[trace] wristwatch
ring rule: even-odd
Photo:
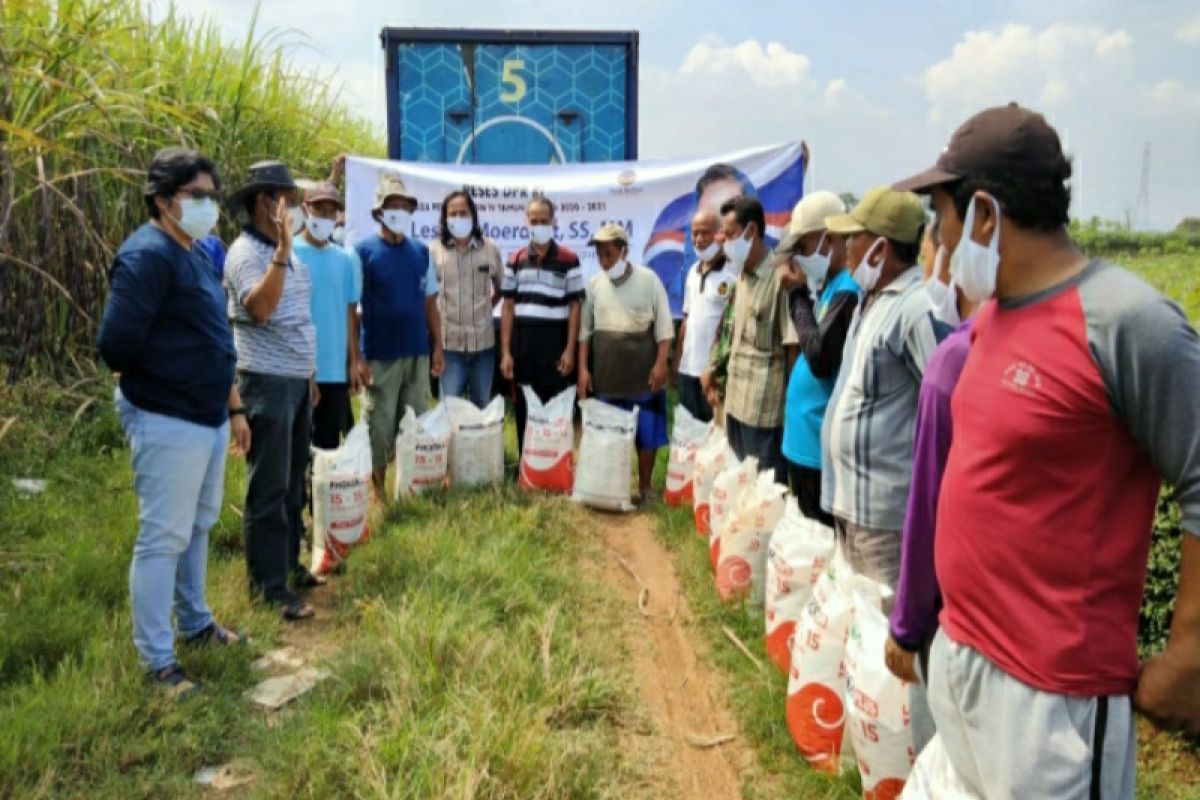
[[[230,418],[237,416],[246,416],[246,410],[244,406],[240,406],[231,408],[227,411]]]

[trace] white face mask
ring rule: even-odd
[[[202,238],[210,233],[216,225],[219,218],[220,209],[216,201],[211,199],[180,198],[181,216],[177,219],[172,218],[182,231],[193,240]]]
[[[751,243],[746,237],[745,230],[742,235],[732,239],[727,238],[723,245],[723,249],[726,256],[734,267],[739,270],[743,267],[752,247]]]
[[[625,277],[629,269],[629,264],[626,259],[622,258],[606,271],[606,273],[610,280],[619,281]]]
[[[316,240],[320,242],[325,242],[330,239],[335,229],[336,221],[332,219],[311,216],[306,219],[305,224],[310,235]]]
[[[945,258],[945,249],[939,246],[935,260],[933,272],[925,284],[926,291],[929,296],[932,311],[935,318],[953,326],[958,326],[961,322],[958,311],[956,290],[952,280],[949,286],[941,281],[940,276]]]
[[[823,233],[813,253],[807,256],[797,253],[792,256],[792,262],[804,272],[810,291],[814,294],[819,293],[824,285],[831,261],[831,253],[822,255],[821,251],[825,244],[825,236]]]
[[[458,239],[466,239],[471,233],[474,226],[472,217],[447,217],[447,227],[453,238]]]
[[[539,245],[544,245],[551,241],[553,237],[553,226],[549,225],[532,225],[530,228],[530,236],[533,243]]]
[[[998,252],[1000,231],[999,223],[1000,207],[996,198],[990,198],[997,216],[997,224],[993,232],[991,240],[987,246],[976,243],[971,237],[975,216],[976,198],[972,198],[965,217],[962,237],[951,258],[951,278],[963,291],[968,300],[978,303],[991,298],[995,293],[1000,257]]]
[[[886,238],[880,237],[871,245],[860,262],[856,267],[853,273],[853,278],[863,292],[871,292],[877,283],[883,268],[883,259],[881,258],[878,264],[871,265],[871,256],[878,250],[883,250],[886,246]]]
[[[705,248],[696,252],[699,259],[704,262],[711,262],[718,254],[721,250],[721,245],[714,241]]]
[[[382,211],[381,215],[382,221],[385,227],[394,234],[399,235],[406,235],[411,228],[412,213],[403,209],[391,209]]]
[[[297,206],[289,208],[288,213],[289,217],[290,233],[294,236],[298,234],[304,227],[306,218],[303,209]]]
[[[336,225],[330,236],[331,241],[336,244],[341,245],[344,243],[345,235],[345,228],[341,225]]]

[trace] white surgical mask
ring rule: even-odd
[[[725,240],[723,247],[726,256],[734,267],[739,270],[743,267],[750,252],[752,246],[750,241],[746,239],[744,231],[743,234],[735,238]]]
[[[831,254],[822,254],[821,250],[825,243],[825,236],[823,233],[813,253],[807,256],[797,253],[792,256],[792,262],[804,272],[810,291],[814,294],[819,293],[824,285],[831,261]]]
[[[872,292],[882,272],[884,258],[880,258],[879,264],[871,265],[871,256],[878,250],[882,250],[886,245],[886,239],[880,237],[871,245],[854,271],[852,277],[863,292]]]
[[[305,224],[310,235],[318,241],[323,242],[328,241],[331,237],[335,228],[336,222],[332,219],[311,216],[306,219]]]
[[[289,208],[288,212],[289,218],[290,232],[292,236],[297,235],[304,227],[306,218],[302,208],[297,206]]]
[[[957,303],[957,295],[952,279],[949,285],[941,281],[940,276],[945,257],[945,249],[939,246],[935,260],[933,272],[925,284],[926,291],[929,296],[932,311],[935,318],[953,326],[958,326],[961,321],[959,315]]]
[[[382,221],[385,227],[394,234],[399,235],[406,235],[411,228],[412,213],[403,209],[391,209],[382,211],[381,215]]]
[[[474,226],[471,217],[447,217],[447,224],[448,229],[454,239],[466,239],[471,233]]]
[[[721,249],[721,245],[714,241],[706,247],[696,253],[699,259],[704,262],[710,262],[717,256]]]
[[[610,280],[615,281],[620,281],[627,275],[629,268],[629,263],[626,259],[622,258],[608,270],[606,273]]]
[[[997,217],[997,224],[993,232],[991,240],[987,246],[976,243],[971,237],[975,215],[976,198],[972,198],[965,217],[962,237],[951,258],[951,278],[963,291],[968,300],[978,303],[991,298],[995,293],[1000,258],[998,249],[1000,232],[999,223],[1000,207],[995,198],[989,198],[993,204]]]
[[[211,232],[216,225],[219,218],[219,206],[216,201],[211,199],[180,198],[181,214],[179,218],[174,220],[183,232],[193,240],[202,238]]]
[[[532,225],[530,228],[530,236],[533,243],[539,245],[546,245],[553,237],[553,226],[549,225]]]
[[[331,241],[341,246],[344,242],[345,236],[345,228],[341,225],[336,225],[330,236]]]

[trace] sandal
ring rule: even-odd
[[[246,640],[237,629],[227,629],[223,627],[214,620],[206,627],[197,633],[185,638],[183,643],[187,646],[192,647],[223,646],[243,644]]]
[[[201,686],[187,678],[182,668],[174,663],[155,671],[149,672],[149,679],[156,686],[163,690],[170,700],[180,700],[197,693],[201,690]]]
[[[283,607],[282,616],[285,621],[294,622],[302,621],[310,619],[315,616],[315,612],[313,608],[301,600],[295,600],[288,603]]]
[[[293,573],[293,582],[296,588],[315,588],[323,586],[328,583],[328,579],[315,574],[303,566],[298,566]]]

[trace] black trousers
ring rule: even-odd
[[[551,324],[533,324],[517,322],[514,326],[512,349],[514,366],[513,401],[519,452],[523,450],[523,444],[527,414],[527,408],[522,386],[529,385],[544,403],[577,382],[575,371],[565,376],[558,372],[558,363],[567,345],[567,322]]]
[[[824,511],[820,506],[821,488],[821,471],[801,466],[788,460],[787,465],[789,487],[792,494],[796,497],[799,509],[804,516],[818,521],[832,528],[834,522],[832,515]]]
[[[695,419],[701,422],[710,422],[713,417],[713,410],[704,394],[699,377],[679,374],[676,385],[679,403],[684,406]]]
[[[319,400],[312,412],[312,446],[323,449],[336,449],[340,444],[342,438],[353,425],[353,414],[350,401],[349,385],[345,383],[318,383]]]
[[[244,545],[251,596],[261,596],[269,603],[287,604],[297,599],[288,586],[288,577],[299,565],[299,550],[304,531],[302,513],[305,502],[311,423],[311,400],[308,379],[239,372],[238,386],[251,431],[251,447],[247,457],[247,488],[243,519]]]

